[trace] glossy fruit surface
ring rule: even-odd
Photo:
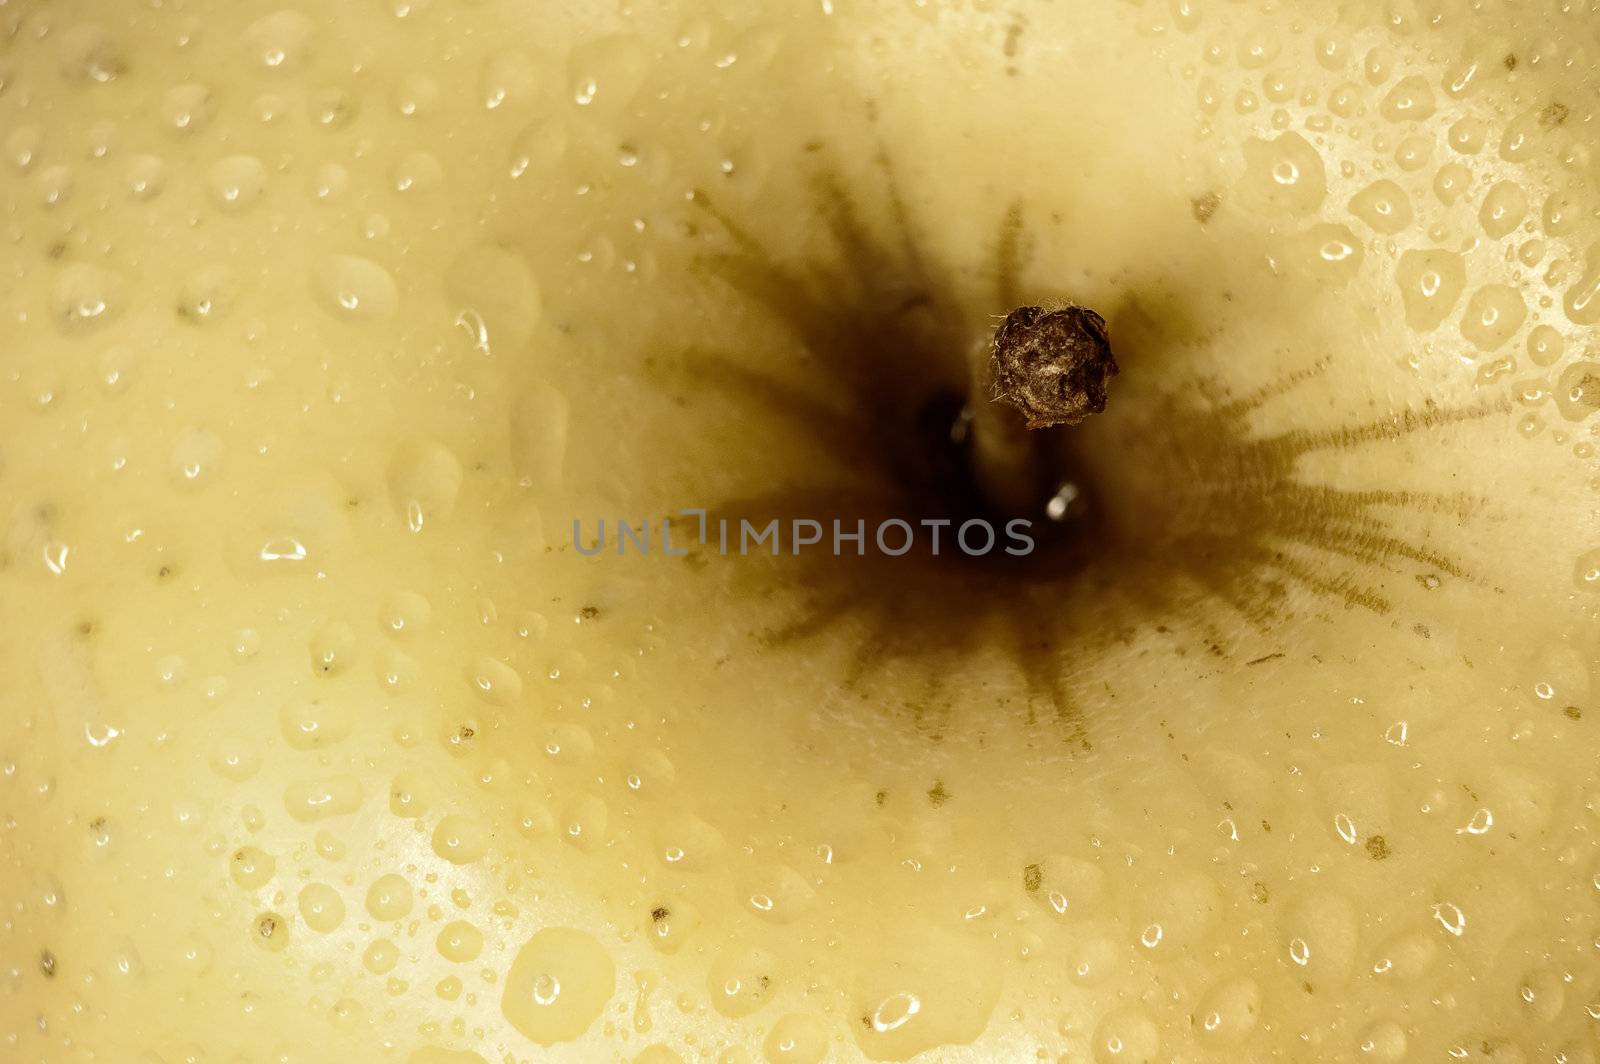
[[[0,628],[0,1059],[23,1061],[371,1061],[1017,1059],[1124,1061],[1594,1060],[1600,1049],[1600,816],[1595,425],[1600,273],[1593,96],[1600,16],[1582,5],[1103,3],[532,4],[507,0],[368,0],[330,5],[10,3],[0,3]],[[932,555],[581,552],[572,529],[705,509],[713,519],[963,518],[971,499],[927,442],[966,398],[968,354],[1013,307],[1073,299],[1104,315],[1121,366],[1104,413],[1063,433],[1052,456],[1061,531],[1014,565]]]

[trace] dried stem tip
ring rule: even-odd
[[[996,399],[1010,403],[1023,414],[1030,429],[1078,423],[1106,408],[1106,381],[1118,373],[1103,318],[1092,310],[1072,304],[1051,311],[1040,307],[1023,307],[1012,311],[995,334],[990,366]]]

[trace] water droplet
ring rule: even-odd
[[[1235,1045],[1247,1038],[1256,1028],[1260,1020],[1263,1001],[1261,986],[1253,978],[1241,977],[1226,981],[1214,987],[1204,996],[1195,1013],[1203,1036],[1208,1043],[1220,1046]]]
[[[1399,1064],[1406,1060],[1408,1041],[1403,1028],[1392,1020],[1382,1020],[1370,1025],[1358,1036],[1356,1047],[1361,1055],[1361,1059]]]
[[[378,939],[370,943],[363,955],[364,966],[374,975],[382,975],[392,970],[399,958],[399,951],[394,943],[386,939]]]
[[[1461,321],[1461,335],[1482,352],[1492,352],[1502,346],[1520,329],[1528,314],[1520,290],[1509,285],[1489,284],[1478,289],[1469,299]]]
[[[1583,273],[1568,289],[1563,300],[1567,315],[1574,324],[1589,325],[1600,323],[1600,240],[1587,248]]]
[[[1565,348],[1565,339],[1559,331],[1548,325],[1537,325],[1530,331],[1527,341],[1527,349],[1532,362],[1541,367],[1553,365],[1562,358]]]
[[[1354,278],[1363,260],[1364,254],[1362,247],[1348,227],[1336,224],[1325,223],[1314,226],[1296,238],[1296,248],[1300,261],[1309,265],[1313,274],[1328,283],[1344,283]]]
[[[239,212],[250,208],[260,200],[266,187],[268,177],[266,168],[260,160],[253,155],[238,154],[225,157],[214,164],[211,170],[209,186],[215,203],[224,211]]]
[[[346,913],[345,905],[338,891],[325,883],[310,883],[302,889],[299,896],[298,905],[302,918],[310,929],[323,934],[331,933],[342,924]]]
[[[1450,127],[1446,139],[1451,148],[1460,154],[1471,155],[1478,153],[1485,145],[1489,128],[1487,123],[1476,117],[1468,116],[1458,120]]]
[[[1096,1064],[1154,1064],[1161,1047],[1159,1028],[1149,1016],[1137,1009],[1120,1009],[1104,1017],[1096,1027],[1092,1042]]]
[[[72,264],[62,269],[53,281],[51,300],[53,318],[63,331],[70,334],[80,334],[100,328],[112,320],[121,286],[120,278],[108,270],[87,264]]]
[[[773,1026],[763,1044],[763,1051],[770,1064],[819,1064],[828,1054],[829,1040],[826,1032],[818,1021],[805,1014],[791,1013],[779,1019]]]
[[[1449,163],[1439,168],[1434,177],[1433,187],[1436,197],[1445,205],[1452,205],[1470,190],[1472,178],[1471,170],[1457,163]]]
[[[454,508],[463,480],[463,472],[460,462],[449,448],[436,440],[414,439],[404,443],[395,450],[388,467],[387,480],[391,503],[413,532],[422,532],[428,522],[448,516]]]
[[[1306,213],[1318,207],[1325,197],[1327,188],[1325,168],[1320,153],[1303,137],[1293,132],[1283,134],[1274,140],[1250,139],[1243,146],[1247,167],[1246,183],[1249,189],[1269,207],[1293,213]]]
[[[214,116],[215,106],[211,90],[202,84],[188,83],[171,88],[163,97],[159,107],[160,119],[169,132],[181,135],[193,135],[205,129]]]
[[[472,310],[486,326],[489,351],[498,348],[512,350],[520,349],[529,339],[541,315],[540,289],[527,261],[517,254],[496,246],[482,245],[464,251],[448,267],[445,274],[445,293],[459,308]]]
[[[280,710],[280,727],[288,745],[295,750],[315,750],[336,744],[348,735],[351,725],[344,700],[333,697],[300,697],[286,702]]]
[[[450,923],[440,930],[436,940],[436,947],[443,958],[453,963],[465,963],[476,959],[481,953],[483,946],[483,937],[481,931],[469,922],[457,920]]]
[[[414,896],[411,884],[405,877],[395,873],[389,873],[379,877],[370,885],[366,898],[366,909],[376,920],[393,921],[402,919],[411,912],[414,902]]]
[[[1574,580],[1579,589],[1592,592],[1600,592],[1600,549],[1589,551],[1579,556],[1574,565]]]
[[[470,864],[478,860],[487,852],[489,835],[480,825],[464,817],[451,815],[441,819],[432,836],[432,848],[436,854],[453,864],[460,865]]]
[[[1466,273],[1464,261],[1459,254],[1439,249],[1435,250],[1409,250],[1401,255],[1396,271],[1396,283],[1400,290],[1408,324],[1414,331],[1425,332],[1436,328],[1455,306],[1465,285]]]
[[[1586,420],[1600,407],[1600,362],[1575,362],[1564,369],[1555,385],[1554,394],[1557,407],[1564,418],[1574,423]]]
[[[234,851],[229,862],[230,875],[239,886],[247,890],[258,889],[272,879],[276,870],[276,862],[272,856],[255,847],[247,846]]]
[[[221,438],[204,429],[191,428],[181,431],[174,445],[171,460],[174,482],[182,486],[197,486],[208,484],[214,476],[223,459],[225,449]]]
[[[272,952],[280,952],[287,947],[289,939],[289,927],[287,921],[278,913],[266,912],[257,917],[253,923],[252,928],[256,944]]]
[[[399,294],[394,280],[384,268],[372,260],[355,256],[337,255],[324,260],[313,272],[313,290],[322,305],[337,317],[347,320],[368,320],[389,317],[398,308]]]
[[[1447,933],[1459,937],[1464,933],[1466,922],[1466,914],[1455,904],[1447,902],[1435,903],[1432,909],[1434,918]]]
[[[285,9],[263,16],[252,23],[246,31],[249,53],[253,61],[266,70],[282,73],[297,70],[306,65],[315,28],[310,18],[298,11]]]
[[[1382,179],[1372,183],[1355,195],[1350,202],[1351,211],[1376,232],[1388,235],[1399,233],[1409,227],[1413,218],[1413,211],[1409,197],[1397,183],[1387,179]]]
[[[530,102],[533,97],[536,85],[533,63],[523,54],[511,52],[503,52],[492,56],[485,62],[480,82],[480,99],[484,107],[491,111],[501,111]]]
[[[1503,181],[1494,185],[1486,196],[1480,211],[1479,220],[1486,234],[1492,239],[1502,239],[1516,229],[1526,216],[1529,208],[1527,196],[1521,185],[1510,181]]]
[[[505,980],[502,1010],[512,1026],[533,1042],[546,1046],[575,1039],[584,1033],[599,1016],[616,990],[615,969],[611,956],[592,936],[571,928],[549,928],[536,933],[519,951]]]
[[[305,780],[290,784],[285,790],[284,808],[296,821],[309,822],[348,814],[357,810],[361,803],[362,795],[360,783],[352,776],[333,776],[319,779]]]
[[[1420,121],[1429,117],[1434,113],[1436,106],[1432,88],[1422,75],[1412,75],[1402,79],[1393,86],[1380,105],[1380,112],[1384,118],[1392,122],[1411,121]]]

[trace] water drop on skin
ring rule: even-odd
[[[224,445],[220,437],[206,429],[186,429],[180,434],[172,453],[173,480],[183,487],[198,487],[210,483],[222,461],[224,454]]]
[[[453,511],[464,477],[460,462],[450,449],[438,441],[419,439],[406,442],[396,449],[388,467],[387,481],[391,504],[413,533],[420,533],[433,521],[446,517]]]
[[[481,826],[466,818],[455,816],[446,816],[439,822],[432,836],[432,847],[436,854],[453,864],[464,865],[476,862],[487,852],[489,839],[488,834]]]
[[[248,42],[247,53],[263,73],[282,75],[293,73],[305,66],[311,51],[311,43],[315,35],[315,26],[309,17],[300,12],[286,9],[259,18],[247,28],[245,35]]]
[[[215,115],[215,107],[211,91],[207,86],[196,83],[188,83],[171,88],[162,98],[159,109],[162,123],[166,130],[174,136],[187,137],[195,135],[207,128]]]
[[[483,946],[483,935],[474,925],[465,921],[453,921],[440,930],[436,940],[436,946],[441,957],[452,963],[465,963],[475,960],[481,954]]]
[[[1122,1009],[1108,1015],[1096,1026],[1092,1042],[1096,1064],[1154,1064],[1161,1049],[1160,1031],[1154,1021],[1145,1013],[1136,1009]]]
[[[1529,207],[1527,196],[1520,183],[1504,181],[1494,185],[1486,195],[1479,214],[1480,225],[1491,239],[1498,240],[1507,236],[1519,226],[1527,215]]]
[[[1290,132],[1271,140],[1251,139],[1243,147],[1247,167],[1246,188],[1270,208],[1296,214],[1309,213],[1321,204],[1327,193],[1326,170],[1319,152],[1300,134]]]
[[[1565,339],[1557,329],[1548,325],[1539,325],[1530,330],[1526,345],[1529,357],[1536,366],[1546,367],[1559,362],[1565,351]]]
[[[591,935],[569,928],[548,928],[535,934],[519,951],[505,979],[502,1009],[508,1021],[525,1037],[538,1044],[547,1046],[576,1039],[592,1026],[616,991],[615,965],[610,955]]]
[[[100,329],[112,320],[122,283],[120,278],[108,270],[87,264],[73,264],[64,268],[57,274],[52,287],[52,316],[65,334],[74,335]]]
[[[1328,283],[1340,284],[1353,280],[1357,274],[1364,258],[1363,248],[1349,228],[1342,225],[1325,223],[1314,226],[1295,240],[1298,260],[1306,266],[1313,275]]]
[[[1258,982],[1250,977],[1239,977],[1219,984],[1205,995],[1195,1013],[1203,1037],[1207,1043],[1222,1046],[1237,1045],[1251,1035],[1260,1023],[1263,1004],[1263,992]]]
[[[1376,232],[1386,235],[1394,235],[1407,229],[1412,225],[1413,213],[1410,198],[1401,186],[1387,178],[1372,183],[1355,195],[1350,202],[1350,211]]]
[[[338,928],[344,921],[346,909],[343,899],[335,888],[325,883],[310,883],[301,890],[298,901],[298,909],[306,925],[318,933],[329,934]]]
[[[1435,112],[1435,103],[1432,88],[1421,75],[1411,75],[1398,82],[1384,98],[1380,106],[1380,112],[1384,118],[1392,122],[1418,122],[1430,117]]]
[[[386,939],[378,939],[369,944],[363,955],[363,962],[368,971],[375,975],[383,975],[392,970],[399,959],[399,952],[394,943]]]
[[[823,1026],[815,1019],[805,1014],[791,1013],[779,1019],[773,1026],[763,1044],[763,1052],[769,1064],[817,1064],[826,1058],[829,1048],[829,1039]]]
[[[1454,252],[1439,250],[1407,250],[1400,257],[1395,276],[1405,309],[1407,324],[1416,332],[1426,332],[1438,327],[1455,306],[1466,284],[1466,268],[1462,257]]]
[[[1593,593],[1600,592],[1600,549],[1589,551],[1579,556],[1574,565],[1573,571],[1575,584],[1580,590]]]
[[[1585,421],[1600,408],[1600,362],[1585,361],[1572,363],[1563,370],[1554,387],[1554,395],[1557,407],[1563,417],[1569,422],[1578,423]]]
[[[366,898],[366,909],[376,919],[382,921],[394,921],[402,919],[411,912],[414,902],[414,895],[412,887],[408,880],[399,874],[391,873],[379,877],[370,885]]]
[[[1589,325],[1600,323],[1600,240],[1587,248],[1583,273],[1570,287],[1564,295],[1564,304],[1568,318],[1576,325]]]
[[[242,212],[254,206],[261,198],[266,188],[268,177],[266,168],[257,157],[240,154],[225,157],[213,165],[210,177],[210,188],[214,203],[224,212]]]
[[[1520,290],[1504,284],[1491,284],[1479,288],[1469,299],[1461,320],[1461,335],[1481,352],[1488,353],[1499,349],[1520,329],[1527,316],[1527,310]]]
[[[398,307],[399,293],[394,280],[384,268],[370,259],[346,255],[335,255],[324,260],[312,273],[313,291],[322,306],[337,318],[354,323],[386,318],[392,315]]]
[[[231,876],[238,885],[247,890],[259,889],[274,877],[276,869],[276,861],[272,856],[255,847],[244,847],[231,854],[229,869]]]

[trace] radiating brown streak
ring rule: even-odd
[[[995,287],[999,311],[1002,315],[1023,304],[1021,273],[1030,253],[1026,241],[1025,216],[1020,202],[1014,202],[1008,209],[1000,225],[995,252]]]
[[[793,618],[760,634],[768,646],[798,648],[838,636],[853,619],[857,641],[846,653],[840,686],[868,699],[876,671],[923,660],[926,683],[906,707],[918,732],[938,742],[952,723],[944,676],[957,668],[978,633],[996,633],[1007,647],[1029,696],[1027,721],[1037,722],[1036,704],[1052,707],[1046,721],[1069,746],[1089,748],[1088,717],[1071,690],[1073,669],[1061,648],[1131,638],[1141,625],[1167,631],[1174,617],[1199,635],[1211,654],[1227,656],[1226,638],[1213,622],[1220,603],[1261,634],[1283,619],[1293,585],[1328,601],[1382,615],[1394,610],[1392,601],[1360,578],[1359,572],[1406,560],[1463,579],[1471,575],[1446,553],[1398,535],[1382,512],[1410,510],[1468,518],[1483,502],[1473,496],[1386,488],[1346,489],[1299,480],[1295,469],[1304,455],[1369,446],[1502,413],[1507,404],[1401,410],[1357,425],[1252,436],[1249,417],[1324,373],[1333,361],[1329,355],[1236,396],[1203,385],[1188,393],[1214,396],[1205,406],[1173,407],[1166,429],[1177,439],[1203,440],[1217,479],[1199,490],[1227,518],[1219,529],[1196,528],[1157,548],[1183,579],[1138,577],[1139,552],[1117,561],[1132,577],[1110,583],[1140,607],[1141,619],[1121,628],[1098,620],[1088,630],[1071,609],[1018,611],[1018,596],[1070,602],[1080,573],[1074,565],[1017,576],[979,571],[939,559],[815,558],[777,559],[762,592],[799,590],[804,597]],[[906,379],[907,365],[921,370],[938,363],[964,381],[964,337],[959,326],[940,326],[946,343],[906,330],[897,313],[912,307],[929,307],[938,321],[951,322],[961,301],[927,264],[886,154],[879,159],[898,251],[887,251],[863,223],[860,208],[834,173],[825,169],[812,181],[812,200],[840,260],[785,266],[701,192],[694,199],[731,240],[732,250],[702,256],[696,264],[783,323],[827,377],[831,399],[761,369],[738,364],[736,353],[703,346],[685,348],[680,361],[696,387],[708,387],[780,418],[839,467],[825,484],[771,489],[722,503],[714,513],[762,522],[774,516],[887,515],[912,500],[892,454],[873,465],[873,449],[884,444],[885,392]],[[1014,203],[998,223],[991,272],[997,310],[1023,302],[1022,275],[1029,252],[1022,208]],[[1330,571],[1307,551],[1345,558],[1354,569]]]
[[[732,353],[689,347],[679,357],[696,381],[761,406],[766,413],[808,430],[811,440],[846,470],[861,468],[861,438],[862,412],[851,396],[843,396],[850,409],[841,409],[768,373],[738,365]]]
[[[1467,422],[1511,409],[1509,401],[1459,408],[1435,408],[1422,410],[1402,409],[1382,419],[1352,427],[1315,431],[1295,430],[1270,438],[1268,442],[1296,456],[1322,450],[1344,450],[1368,443],[1398,439],[1422,430]]]
[[[1246,415],[1260,409],[1272,400],[1281,396],[1306,383],[1325,372],[1329,365],[1329,360],[1325,357],[1306,367],[1287,373],[1241,396],[1218,403],[1215,407],[1218,417],[1230,421],[1243,421]]]

